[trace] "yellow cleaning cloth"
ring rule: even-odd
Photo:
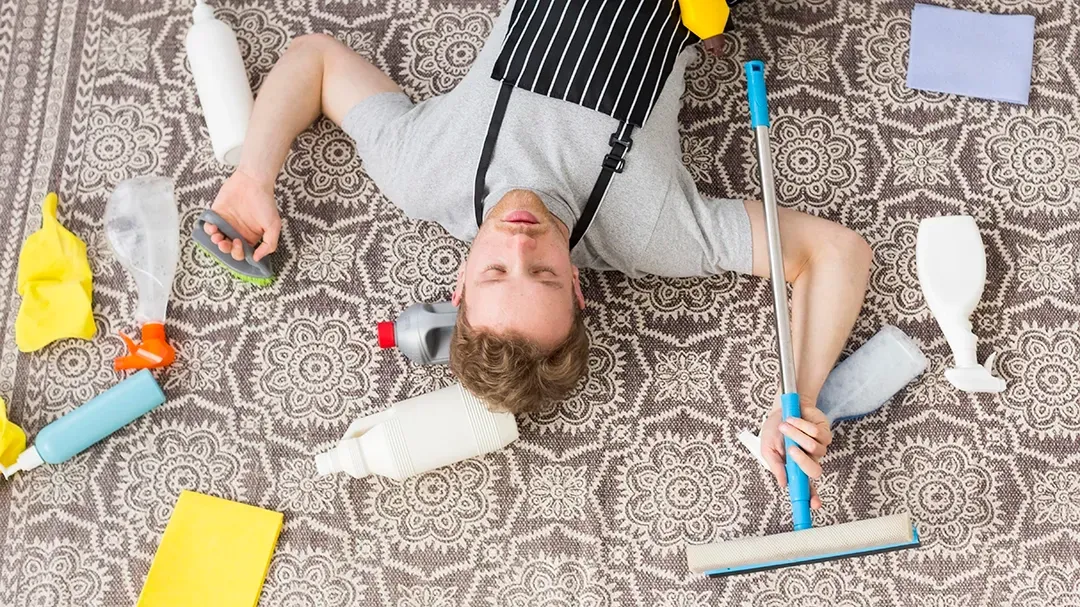
[[[49,192],[42,204],[42,228],[27,238],[20,253],[16,290],[22,299],[15,325],[17,347],[24,352],[35,351],[58,339],[73,337],[91,339],[96,331],[91,307],[92,277],[86,254],[86,245],[57,221],[58,196]]]
[[[0,467],[8,467],[14,464],[19,454],[26,449],[26,435],[20,427],[7,419],[6,404],[3,399],[0,399]]]
[[[254,607],[257,603],[283,521],[283,514],[190,491],[182,491],[167,526],[139,598],[138,607]]]

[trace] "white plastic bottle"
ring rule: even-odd
[[[516,420],[511,413],[493,413],[478,399],[459,384],[397,403],[384,411],[355,420],[349,427],[340,443],[328,452],[316,456],[316,466],[320,475],[343,471],[357,479],[373,474],[400,480],[466,459],[499,450],[519,438]]]
[[[864,416],[875,411],[909,383],[925,371],[928,361],[916,342],[897,327],[885,324],[875,335],[831,371],[818,394],[817,406],[831,424]],[[760,453],[760,441],[757,435],[747,429],[736,437],[765,468],[769,467]]]
[[[885,324],[875,335],[833,369],[822,386],[817,399],[817,405],[831,423],[857,418],[875,411],[909,383],[924,372],[927,366],[927,360],[916,342],[897,327]]]
[[[228,25],[215,18],[213,9],[201,0],[196,0],[193,16],[193,24],[187,35],[185,45],[189,62],[211,139],[214,154],[218,161],[230,166],[236,166],[239,161],[254,102],[236,37]]]
[[[941,328],[954,356],[955,367],[945,370],[945,378],[958,389],[968,392],[1002,392],[1006,387],[1005,379],[993,375],[994,355],[989,356],[984,364],[979,364],[976,357],[977,337],[973,332],[970,317],[980,302],[985,284],[986,272],[985,250],[978,227],[973,217],[964,215],[925,218],[921,221],[917,236],[916,259],[918,279],[929,308]]]

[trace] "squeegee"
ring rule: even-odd
[[[689,570],[714,577],[772,569],[788,566],[891,551],[920,545],[918,533],[907,512],[894,515],[819,528],[812,528],[809,478],[792,458],[787,456],[785,466],[794,531],[770,536],[741,538],[715,544],[688,546],[686,550]],[[756,135],[766,226],[766,232],[780,362],[782,419],[801,416],[800,403],[797,387],[785,280],[769,136],[769,121],[763,61],[751,61],[745,64],[752,127]],[[785,453],[797,445],[792,439],[785,437]]]

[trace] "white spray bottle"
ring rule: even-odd
[[[981,299],[986,276],[985,249],[976,223],[971,216],[943,216],[923,219],[918,230],[916,249],[916,262],[919,282],[929,308],[940,326],[953,353],[956,367],[945,370],[946,379],[958,389],[968,392],[1001,392],[1006,388],[1006,382],[992,373],[995,354],[988,357],[984,365],[979,364],[976,356],[977,338],[973,332],[969,318]]]
[[[338,446],[316,457],[316,466],[320,475],[343,471],[356,478],[375,474],[400,481],[446,465],[501,449],[518,438],[517,422],[511,413],[493,413],[478,399],[458,383],[446,388],[397,403],[388,409],[356,420],[350,425]]]
[[[187,55],[210,136],[214,154],[218,161],[230,166],[238,165],[254,102],[236,37],[228,25],[216,19],[212,8],[202,0],[196,0],[193,16],[193,24],[187,35],[185,43]]]

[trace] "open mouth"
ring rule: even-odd
[[[530,212],[521,210],[517,210],[509,213],[502,218],[503,222],[519,224],[539,224],[539,220]]]

